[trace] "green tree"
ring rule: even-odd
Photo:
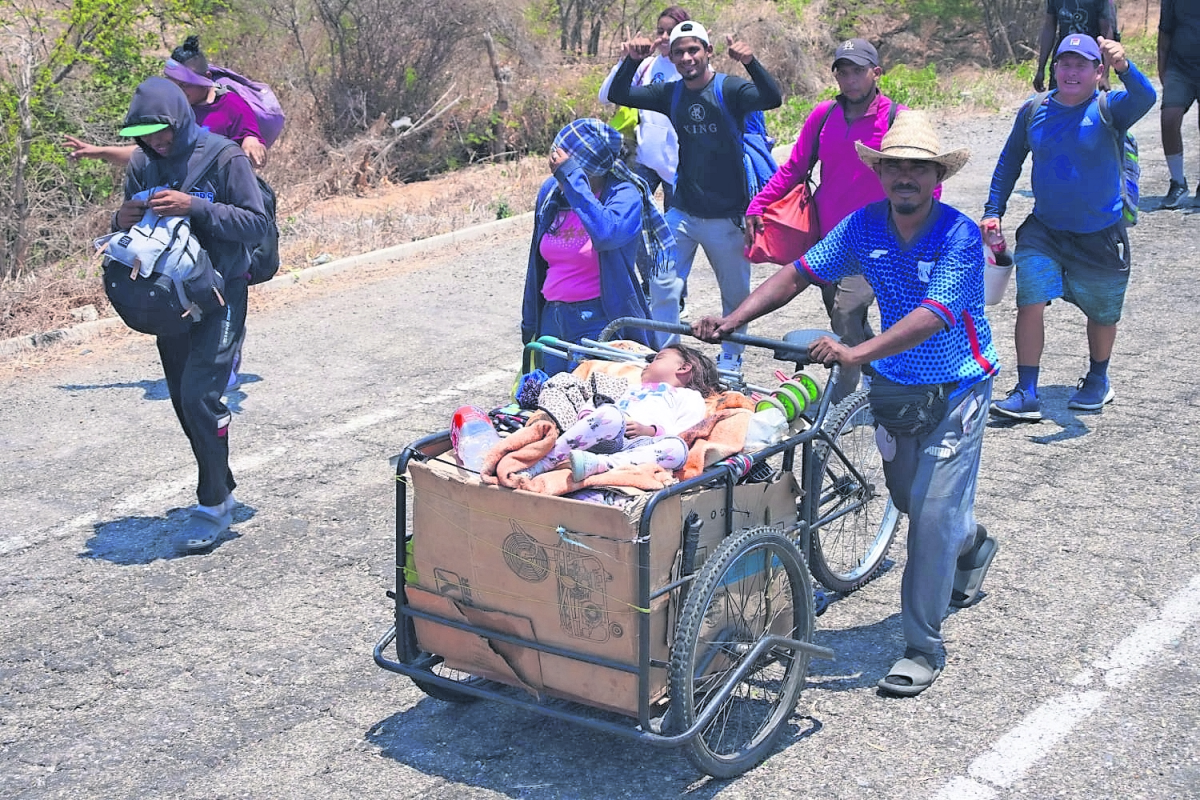
[[[215,0],[152,0],[148,3],[129,3],[118,0],[61,0],[49,3],[32,0],[5,0],[0,6],[0,279],[16,279],[43,261],[67,255],[54,249],[63,237],[54,235],[56,229],[69,224],[80,206],[106,195],[112,188],[111,174],[97,164],[69,170],[58,141],[67,133],[110,140],[123,117],[135,84],[161,69],[161,60],[149,54],[165,47],[161,37],[169,31],[207,19],[220,7]]]

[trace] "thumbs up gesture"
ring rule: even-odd
[[[735,41],[732,35],[726,35],[726,41],[729,57],[745,65],[749,63],[754,59],[754,55],[752,47],[748,44],[742,41]]]
[[[639,34],[638,36],[622,43],[621,48],[621,52],[623,56],[635,59],[639,61],[648,57],[651,53],[654,47],[654,43],[648,38]]]

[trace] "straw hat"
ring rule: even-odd
[[[880,150],[875,150],[856,141],[856,148],[860,158],[867,166],[874,168],[881,160],[913,160],[930,161],[942,165],[946,170],[943,181],[957,173],[969,160],[969,150],[962,148],[946,153],[941,152],[939,139],[927,117],[922,111],[902,110],[896,116],[893,124],[881,141]]]

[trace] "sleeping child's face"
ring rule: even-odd
[[[686,386],[691,367],[680,352],[671,348],[665,348],[656,354],[655,358],[643,369],[641,377],[643,383],[665,383],[672,386],[679,387]]]

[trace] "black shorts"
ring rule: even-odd
[[[1162,108],[1182,108],[1186,112],[1194,102],[1200,101],[1200,76],[1188,74],[1175,68],[1167,68],[1164,78],[1164,87],[1161,104]]]

